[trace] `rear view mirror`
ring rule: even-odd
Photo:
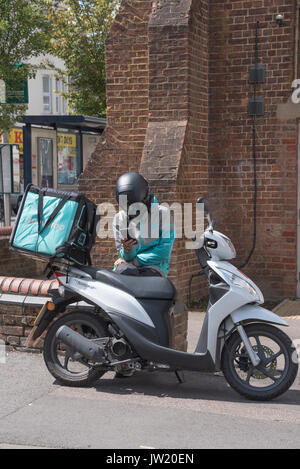
[[[200,197],[198,198],[196,203],[199,204],[204,204],[204,212],[205,214],[209,214],[209,203],[208,199],[207,199],[203,197]]]

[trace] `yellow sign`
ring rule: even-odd
[[[21,128],[13,128],[9,133],[9,144],[12,144],[19,145],[20,154],[23,154],[23,129]]]
[[[57,145],[58,155],[61,156],[76,157],[76,134],[62,133],[57,133]]]
[[[19,145],[19,151],[21,156],[23,153],[23,129],[21,128],[14,128],[10,130],[9,135],[9,139],[8,143],[10,144]],[[3,133],[1,129],[0,131],[0,143],[4,143],[3,140]]]

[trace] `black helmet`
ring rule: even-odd
[[[118,180],[116,186],[116,199],[119,204],[119,197],[122,195],[127,196],[127,200],[128,206],[134,203],[140,202],[148,205],[150,197],[150,193],[149,184],[145,178],[141,175],[134,172],[130,172],[122,175]]]

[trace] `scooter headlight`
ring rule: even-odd
[[[248,282],[233,274],[232,277],[232,282],[234,285],[239,287],[248,291],[248,293],[255,297],[256,298],[258,298],[258,295],[256,291]]]
[[[231,240],[230,239],[226,239],[226,241],[233,255],[233,258],[237,257],[236,256],[236,251],[234,246]]]
[[[224,270],[222,270],[222,275],[223,273],[224,277],[228,279],[229,284],[233,284],[233,285],[245,290],[252,296],[257,300],[261,302],[263,299],[260,295],[258,291],[255,290],[252,285],[245,280],[236,275]]]

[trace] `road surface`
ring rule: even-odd
[[[185,372],[185,384],[178,384],[174,373],[147,373],[141,372],[130,378],[116,379],[113,372],[107,374],[95,386],[87,389],[79,389],[60,386],[46,370],[41,355],[21,352],[8,352],[5,364],[0,364],[0,448],[36,447],[59,448],[103,448],[108,449],[171,448],[175,449],[204,448],[300,448],[300,375],[289,391],[278,399],[268,403],[258,403],[245,400],[229,387],[220,373],[215,375]],[[191,313],[190,341],[192,347],[197,339],[197,330],[201,325],[203,317],[198,313]],[[289,333],[293,338],[300,339],[300,317],[288,320],[290,324]]]

